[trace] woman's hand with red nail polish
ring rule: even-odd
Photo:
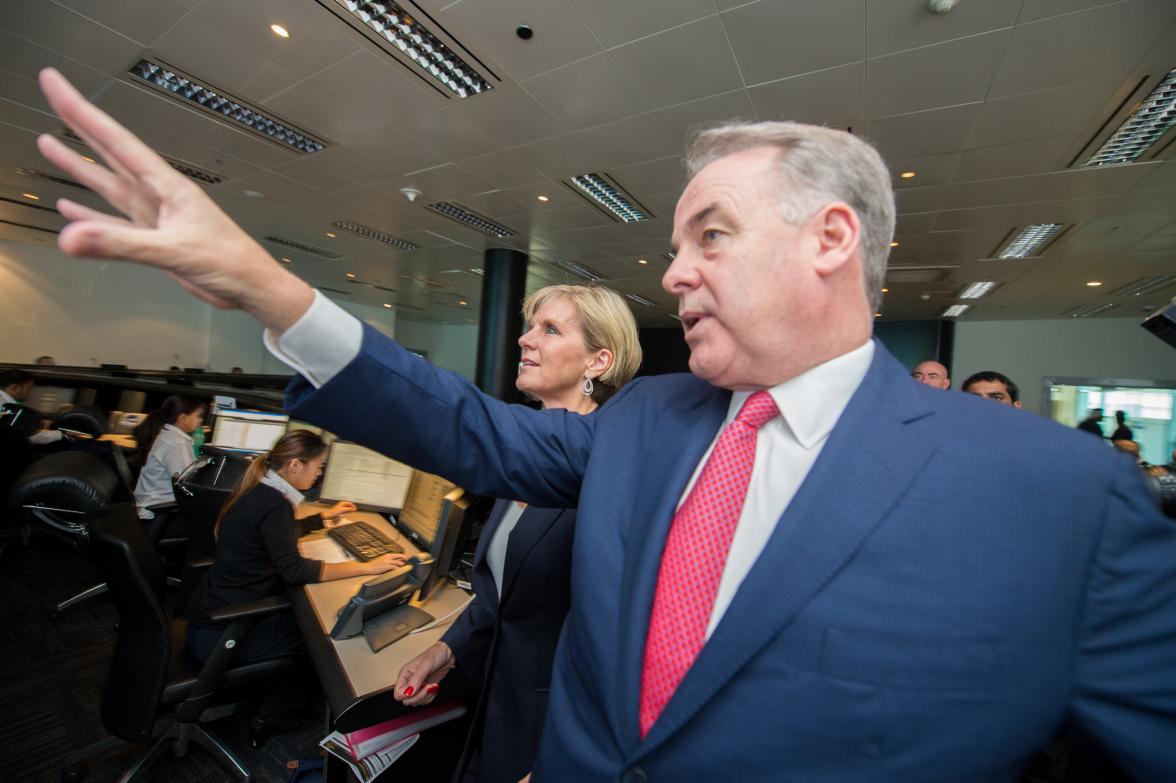
[[[403,665],[398,674],[394,689],[394,697],[408,706],[419,706],[431,703],[435,698],[439,690],[439,682],[455,666],[455,659],[451,650],[444,642],[438,641],[414,658]]]

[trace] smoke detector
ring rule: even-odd
[[[932,14],[939,15],[945,15],[954,9],[958,4],[960,0],[929,0],[928,5],[928,9]]]
[[[418,188],[411,187],[400,188],[400,193],[412,204],[422,193]]]

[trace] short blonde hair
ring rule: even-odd
[[[601,405],[635,375],[643,359],[635,319],[625,300],[616,292],[603,286],[573,285],[551,285],[537,291],[526,298],[522,310],[526,323],[531,323],[537,310],[543,305],[554,300],[567,300],[575,307],[580,317],[585,347],[590,353],[606,348],[613,354],[612,364],[597,378],[593,379],[593,399]]]

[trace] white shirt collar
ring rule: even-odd
[[[287,481],[275,472],[271,468],[262,479],[260,483],[267,485],[281,492],[297,511],[298,506],[304,501],[304,495]],[[258,459],[263,458],[262,455],[258,455]]]
[[[163,431],[176,433],[191,442],[191,435],[183,431],[173,424],[164,424]]]
[[[0,389],[0,404],[20,404],[12,396],[2,389]]]
[[[871,364],[875,349],[873,341],[869,340],[861,346],[813,368],[798,376],[768,389],[784,420],[798,442],[806,449],[811,449],[829,434],[852,396],[864,378]],[[754,392],[748,391],[733,392],[724,426],[734,419],[744,402]]]

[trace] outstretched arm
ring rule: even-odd
[[[56,206],[69,223],[59,236],[58,247],[68,255],[108,259],[122,259],[161,268],[189,292],[221,309],[240,308],[259,320],[266,327],[279,334],[298,320],[314,300],[314,292],[307,284],[281,267],[197,186],[175,171],[143,142],[87,100],[57,71],[49,67],[40,73],[40,86],[57,115],[101,157],[103,163],[90,163],[50,134],[38,137],[38,148],[47,159],[100,195],[123,216],[107,215],[67,199],[59,199]]]

